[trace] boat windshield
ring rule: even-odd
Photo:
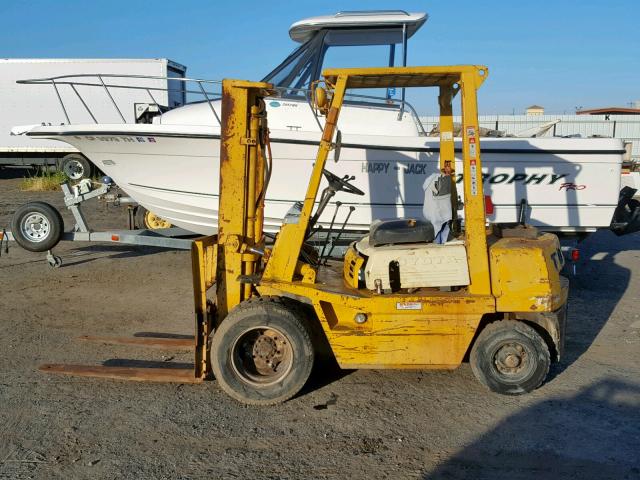
[[[319,76],[320,72],[316,71],[320,67],[321,63],[320,58],[322,54],[324,34],[316,34],[313,38],[294,50],[284,61],[262,80],[271,83],[278,87],[291,90],[285,90],[284,94],[288,96],[306,96],[302,90],[309,89],[312,81],[316,80]]]
[[[334,47],[373,47],[370,52],[355,53],[349,48],[349,60],[345,66],[357,67],[388,66],[394,65],[396,44],[403,43],[403,28],[352,28],[331,30],[327,29],[318,31],[311,39],[296,49],[277,67],[265,77],[262,81],[269,82],[282,89],[282,95],[289,97],[305,98],[312,82],[319,78],[323,67],[339,67],[344,65],[334,64],[336,59],[345,56],[332,54],[327,57],[327,52]],[[381,47],[388,55],[381,54]]]

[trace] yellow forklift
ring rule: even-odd
[[[136,380],[198,382],[214,376],[225,393],[246,404],[267,405],[283,402],[298,393],[308,379],[320,346],[327,345],[341,368],[455,369],[467,358],[477,379],[495,392],[513,395],[528,392],[543,384],[552,361],[560,359],[563,348],[569,282],[559,274],[564,262],[557,237],[523,225],[487,225],[477,113],[477,91],[489,74],[484,66],[415,67],[336,69],[323,71],[323,81],[312,88],[312,102],[318,113],[325,116],[325,124],[306,194],[297,214],[286,218],[273,244],[267,244],[263,229],[265,195],[273,168],[264,98],[277,94],[271,84],[232,80],[223,81],[219,222],[218,234],[195,241],[192,251],[195,310],[195,364],[192,370],[45,364],[40,368],[46,372]],[[361,194],[350,177],[340,177],[324,169],[331,150],[340,148],[340,135],[336,133],[341,109],[348,89],[437,87],[440,115],[440,184],[451,188],[451,234],[437,244],[432,223],[418,218],[394,219],[374,222],[367,236],[349,245],[343,260],[323,262],[308,241],[329,198],[337,192]],[[457,96],[461,99],[463,132],[464,226],[457,228],[452,100]],[[171,339],[83,337],[101,342],[171,347]],[[324,176],[329,185],[317,199]],[[184,340],[178,338],[173,346],[184,346]]]

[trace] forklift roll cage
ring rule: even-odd
[[[484,197],[482,191],[480,150],[478,135],[476,91],[487,77],[488,68],[480,66],[449,66],[445,67],[399,67],[325,70],[323,74],[327,87],[332,93],[317,157],[305,197],[299,223],[283,225],[273,250],[280,253],[267,263],[262,281],[292,281],[298,258],[316,199],[328,155],[333,146],[332,142],[337,126],[338,119],[347,89],[406,87],[438,87],[441,124],[440,168],[449,167],[453,174],[454,164],[453,114],[452,101],[456,94],[461,91],[463,131],[463,177],[471,180],[465,183],[465,210],[466,236],[484,234],[485,228]],[[471,283],[469,293],[480,295],[490,294],[486,241],[475,242],[468,254]],[[471,142],[475,143],[472,158],[470,148]]]

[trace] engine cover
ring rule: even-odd
[[[383,290],[402,288],[467,286],[470,282],[465,244],[461,241],[454,241],[444,244],[422,243],[391,245],[386,245],[374,247],[369,244],[369,238],[365,237],[354,245],[358,252],[367,258],[364,267],[364,277],[367,289],[375,290],[375,280],[380,280]]]

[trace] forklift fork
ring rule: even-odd
[[[80,336],[77,340],[114,345],[129,345],[170,350],[194,349],[194,363],[192,368],[177,368],[169,362],[162,366],[144,367],[99,365],[43,364],[38,369],[46,373],[152,382],[193,383],[200,383],[208,377],[211,370],[209,364],[209,339],[212,329],[215,306],[206,296],[206,291],[215,284],[217,253],[217,239],[215,235],[194,241],[192,249],[192,268],[194,291],[195,315],[195,335],[152,334],[148,335],[138,334],[132,337]],[[131,361],[137,365],[142,362]]]

